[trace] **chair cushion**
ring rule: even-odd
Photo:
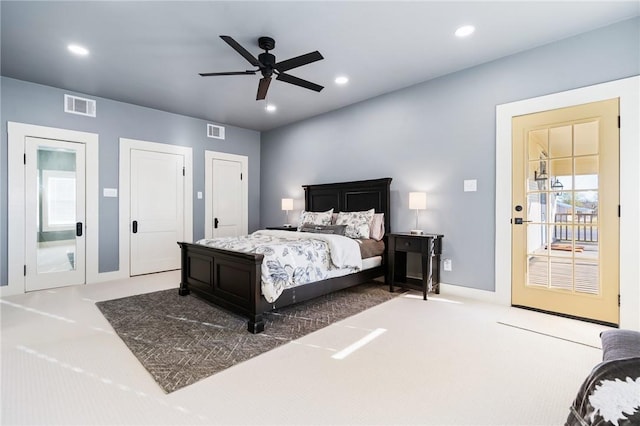
[[[607,361],[630,358],[636,357],[640,357],[640,332],[631,330],[608,330],[601,333],[600,337],[601,337],[603,353],[603,361]]]

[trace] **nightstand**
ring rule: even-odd
[[[387,273],[385,277],[386,284],[388,284],[392,293],[395,285],[402,287],[417,288],[421,289],[423,293],[423,299],[427,300],[427,292],[431,290],[439,295],[440,261],[443,234],[422,234],[400,233],[389,233],[388,238],[387,252],[388,266]],[[406,274],[407,270],[407,253],[421,253],[422,279],[407,278]]]
[[[269,226],[265,228],[268,230],[276,230],[293,231],[297,231],[297,227],[295,226],[288,226],[290,227],[284,226]]]

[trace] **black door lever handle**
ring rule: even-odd
[[[533,222],[530,220],[524,220],[521,218],[514,218],[513,220],[512,218],[512,223],[518,225],[520,225],[526,222]]]
[[[134,220],[132,223],[132,231],[134,234],[138,232],[138,225],[137,221]]]
[[[83,223],[81,222],[77,222],[76,225],[76,235],[77,237],[81,237],[83,234]]]

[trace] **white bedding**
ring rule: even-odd
[[[198,240],[197,243],[217,248],[264,255],[261,272],[262,278],[262,293],[267,301],[271,303],[275,301],[285,289],[308,283],[363,270],[363,264],[358,243],[354,240],[340,235],[307,233],[273,230],[261,230],[246,236]]]

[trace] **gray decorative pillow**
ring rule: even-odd
[[[339,212],[336,221],[336,225],[347,225],[346,229],[345,236],[352,238],[359,238],[370,239],[370,227],[375,212],[374,208],[367,211],[353,212]]]
[[[328,234],[345,235],[347,225],[319,225],[305,224],[300,228],[300,232],[307,232]]]
[[[318,225],[331,225],[331,221],[333,209],[323,212],[314,212],[302,211],[300,216],[298,230],[300,231],[303,225],[307,224]]]

